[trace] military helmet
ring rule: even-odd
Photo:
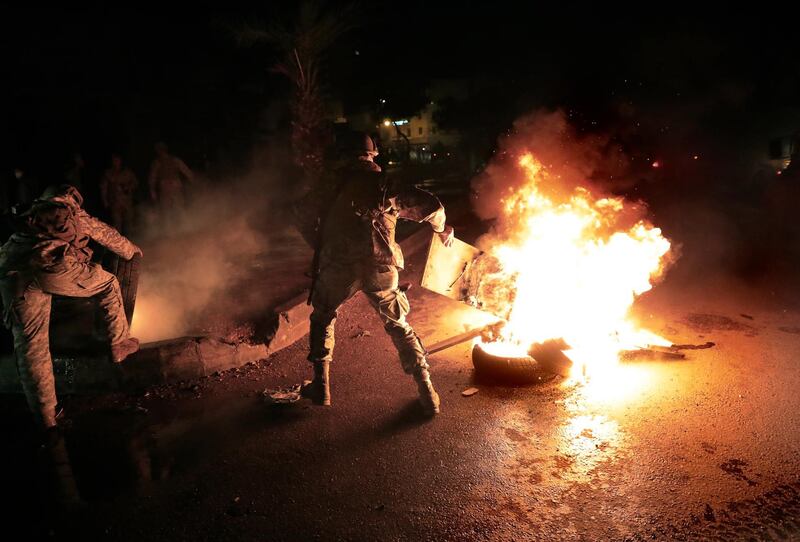
[[[337,150],[343,154],[351,154],[357,156],[363,155],[378,156],[378,148],[373,138],[368,133],[360,131],[352,131],[337,137]]]
[[[76,187],[68,184],[63,184],[61,185],[52,185],[45,189],[39,199],[40,200],[60,202],[68,199],[72,200],[78,207],[82,206],[84,199]]]
[[[15,217],[14,226],[19,231],[26,229],[38,234],[44,234],[50,237],[62,237],[66,234],[70,234],[69,218],[83,203],[83,197],[75,187],[67,184],[49,186],[27,209],[19,211]]]

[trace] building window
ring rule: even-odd
[[[418,130],[418,135],[423,135],[423,127],[419,127]]]

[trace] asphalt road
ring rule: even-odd
[[[416,404],[414,383],[403,373],[389,342],[363,296],[348,303],[338,323],[337,359],[332,370],[333,407],[301,405],[270,409],[261,402],[262,389],[299,382],[308,372],[304,343],[297,344],[258,364],[181,386],[159,388],[142,395],[68,399],[64,447],[35,449],[33,435],[19,417],[5,416],[2,430],[13,438],[2,445],[4,494],[14,497],[4,508],[9,520],[29,527],[34,534],[63,539],[80,534],[90,540],[800,540],[800,370],[800,313],[767,290],[750,290],[705,276],[702,283],[667,282],[643,298],[636,309],[641,320],[676,343],[716,343],[712,349],[689,351],[687,361],[630,361],[608,380],[576,384],[557,379],[536,387],[497,387],[474,382],[468,344],[432,356],[433,378],[442,396],[442,414],[430,421],[423,418]],[[416,289],[411,291],[412,321],[429,344],[466,325],[475,314],[450,301]],[[474,385],[480,392],[465,398],[460,392]]]

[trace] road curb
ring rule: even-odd
[[[218,372],[236,368],[264,358],[293,344],[308,334],[312,307],[307,303],[308,295],[307,289],[274,309],[273,328],[263,344],[231,343],[212,336],[187,336],[143,344],[140,350],[118,365],[111,363],[107,355],[69,356],[54,356],[54,370],[59,393],[80,393],[123,390],[194,380]],[[0,356],[0,393],[20,393],[21,389],[13,354]],[[406,257],[414,254],[427,245],[432,235],[430,229],[424,227],[399,243]]]
[[[156,385],[192,380],[218,372],[238,367],[267,357],[270,349],[264,344],[232,344],[213,337],[198,336],[194,337],[181,337],[142,345],[140,350],[118,365],[112,363],[107,355],[67,356],[54,356],[53,363],[57,387],[60,393],[82,393],[133,389]],[[22,391],[12,354],[0,357],[0,393],[18,393]]]

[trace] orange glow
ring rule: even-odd
[[[185,334],[185,320],[181,309],[167,299],[163,297],[149,293],[145,288],[143,294],[138,297],[131,326],[131,334],[136,337],[143,343],[167,339]]]
[[[577,187],[570,194],[559,193],[559,177],[528,152],[517,161],[521,172],[526,178],[522,188],[508,194],[502,202],[510,232],[503,232],[502,240],[488,249],[501,263],[503,280],[513,284],[514,299],[509,302],[508,322],[501,332],[500,342],[486,345],[488,351],[499,354],[525,356],[531,344],[552,339],[563,339],[571,348],[565,352],[574,362],[573,375],[601,376],[613,374],[621,351],[649,345],[670,345],[669,341],[639,327],[628,315],[635,299],[652,288],[652,282],[663,273],[670,244],[659,228],[636,216],[629,203],[619,197],[597,197],[587,188]]]

